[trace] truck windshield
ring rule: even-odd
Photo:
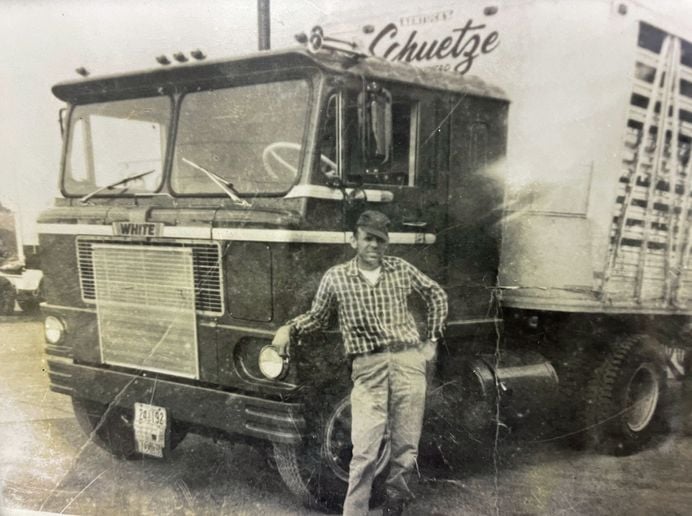
[[[98,191],[96,195],[123,195],[152,192],[158,188],[161,181],[172,103],[169,97],[155,97],[76,106],[71,114],[63,185],[66,193],[73,195],[87,195]],[[117,188],[102,188],[149,169],[154,171],[127,182]]]
[[[182,99],[171,182],[173,190],[179,194],[209,194],[224,195],[209,177],[187,163],[193,162],[226,180],[239,195],[285,193],[297,178],[307,114],[309,88],[306,80],[292,80],[189,93]]]

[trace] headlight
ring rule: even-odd
[[[51,344],[58,344],[63,338],[65,331],[65,327],[62,321],[56,317],[52,316],[46,316],[44,323],[44,333],[46,341]]]
[[[265,377],[274,380],[281,379],[287,371],[287,360],[279,355],[275,347],[269,345],[262,348],[259,354],[258,363],[260,370]]]

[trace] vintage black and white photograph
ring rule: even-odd
[[[0,11],[0,515],[342,515],[350,516],[691,515],[692,503],[692,0],[5,0]]]

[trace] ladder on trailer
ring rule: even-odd
[[[613,303],[655,304],[658,308],[681,307],[684,303],[687,277],[686,272],[692,246],[692,225],[689,220],[692,172],[689,145],[692,140],[692,69],[683,62],[682,46],[690,44],[673,35],[665,34],[653,50],[641,36],[633,80],[632,99],[629,108],[627,133],[624,140],[623,169],[616,204],[616,215],[612,221],[610,248],[602,288],[605,297]],[[642,28],[650,33],[658,30],[647,26]]]

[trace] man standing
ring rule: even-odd
[[[434,356],[437,343],[442,335],[447,315],[447,296],[439,285],[403,259],[387,255],[389,218],[377,211],[364,211],[358,219],[351,243],[356,252],[355,259],[328,269],[322,279],[310,310],[278,329],[273,342],[282,356],[286,355],[290,339],[325,327],[332,312],[336,308],[346,353],[352,360],[352,432],[353,455],[350,465],[348,490],[344,504],[344,515],[367,515],[378,453],[385,431],[389,430],[391,445],[390,469],[385,484],[387,499],[383,513],[389,515],[401,514],[404,506],[412,497],[408,482],[416,462],[425,406],[427,362]],[[408,306],[408,297],[414,290],[421,296],[427,306],[427,337],[422,341]]]

